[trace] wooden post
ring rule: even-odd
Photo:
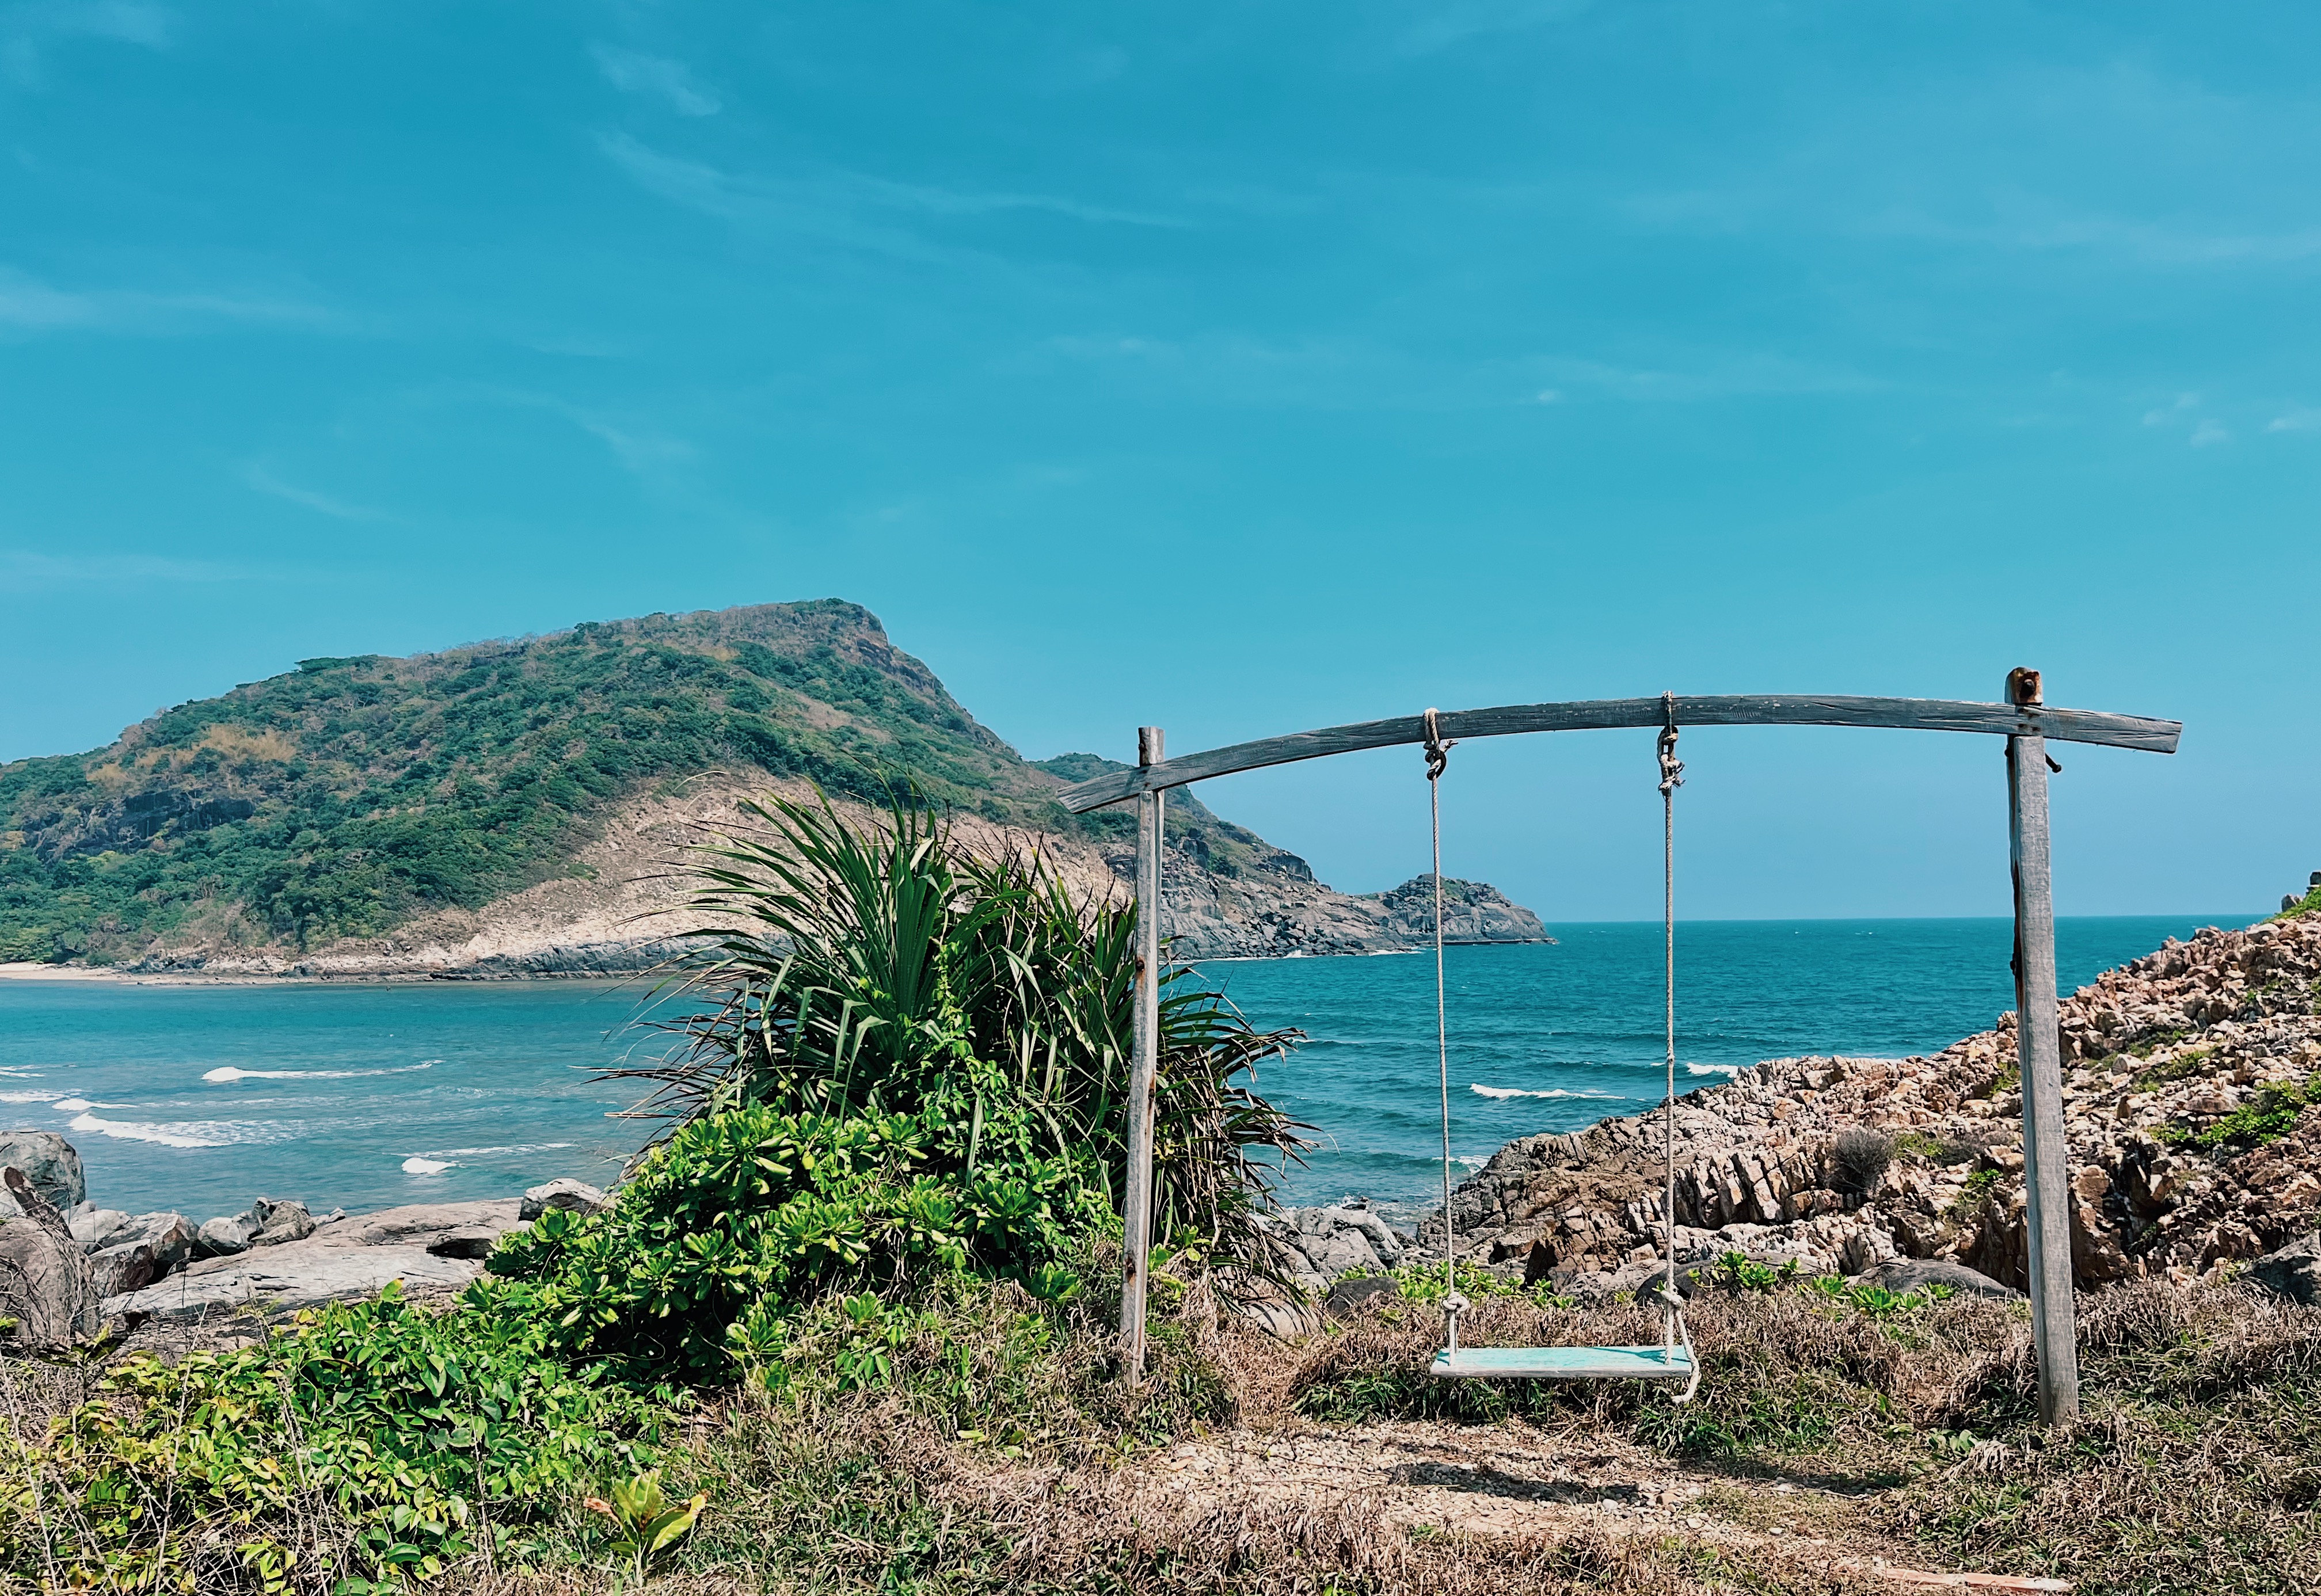
[[[1124,1272],[1121,1314],[1121,1351],[1124,1382],[1133,1387],[1142,1383],[1145,1359],[1145,1313],[1151,1222],[1153,1146],[1159,1036],[1160,926],[1161,905],[1164,796],[1157,791],[1138,794],[1135,971],[1133,1047],[1126,1109],[1128,1114],[1127,1162],[1124,1183]],[[1139,763],[1150,766],[1164,760],[1164,736],[1160,727],[1139,728]]]
[[[2048,808],[2048,759],[2043,735],[2010,735],[2008,745],[2010,833],[2016,921],[2014,967],[2016,991],[2016,1038],[2022,1102],[2029,1278],[2042,1421],[2050,1425],[2076,1418],[2080,1408],[2073,1281],[2069,1156],[2062,1103]],[[2038,672],[2019,667],[2007,677],[2007,701],[2019,707],[2041,704],[2041,685]]]

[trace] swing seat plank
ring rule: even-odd
[[[1437,1378],[1644,1379],[1661,1378],[1690,1379],[1695,1372],[1694,1361],[1687,1347],[1654,1346],[1530,1348],[1515,1347],[1461,1347],[1454,1352],[1438,1351],[1429,1372]]]

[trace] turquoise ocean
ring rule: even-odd
[[[650,1130],[638,1121],[608,1117],[634,1101],[633,1083],[591,1081],[605,1066],[660,1052],[666,1038],[635,1027],[646,986],[575,982],[165,985],[0,980],[0,1125],[62,1131],[81,1152],[94,1201],[133,1211],[174,1207],[198,1218],[241,1210],[257,1196],[303,1198],[315,1211],[508,1195],[560,1174],[605,1182]],[[1697,922],[1679,925],[1679,1090],[1709,1084],[1767,1056],[1828,1052],[1892,1056],[1939,1049],[2012,1007],[2007,920]],[[1552,925],[1557,945],[1452,948],[1447,956],[1454,1156],[1463,1173],[1508,1139],[1640,1111],[1661,1098],[1661,928],[1655,923]],[[1431,956],[1214,962],[1202,970],[1259,1025],[1303,1029],[1307,1046],[1261,1070],[1258,1087],[1315,1128],[1323,1144],[1285,1178],[1284,1199],[1306,1203],[1358,1192],[1399,1208],[1439,1189],[1440,1143]],[[2056,935],[2063,989],[2207,923],[2240,927],[2260,915],[2063,919]]]

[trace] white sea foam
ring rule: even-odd
[[[57,1111],[71,1113],[84,1112],[96,1106],[86,1099],[76,1097],[59,1099],[52,1105]]]
[[[20,1066],[0,1066],[0,1077],[21,1079],[32,1078],[41,1078],[42,1072],[29,1069]]]
[[[50,1102],[56,1101],[61,1094],[53,1091],[28,1090],[0,1092],[0,1103],[21,1103]]]
[[[484,1147],[433,1150],[416,1156],[421,1158],[428,1160],[520,1154],[569,1148],[573,1144],[566,1142]]]
[[[1722,1075],[1729,1077],[1737,1074],[1743,1066],[1737,1064],[1708,1064],[1688,1063],[1685,1066],[1688,1073],[1694,1075]]]
[[[1470,1083],[1470,1090],[1477,1094],[1497,1100],[1519,1098],[1563,1099],[1581,1099],[1608,1101],[1630,1101],[1624,1095],[1591,1090],[1573,1090],[1559,1089],[1528,1090],[1492,1086]]]
[[[433,1174],[441,1173],[453,1166],[451,1163],[433,1160],[421,1156],[410,1156],[402,1161],[401,1167],[405,1173],[414,1174]]]
[[[69,1129],[86,1133],[100,1134],[116,1139],[144,1141],[180,1148],[203,1148],[227,1145],[224,1141],[192,1133],[211,1127],[187,1124],[156,1124],[104,1120],[84,1111],[69,1122]]]
[[[269,1070],[247,1069],[234,1066],[221,1066],[205,1072],[201,1078],[206,1083],[229,1084],[247,1079],[341,1079],[387,1075],[424,1070],[440,1061],[431,1060],[410,1066],[363,1070]]]

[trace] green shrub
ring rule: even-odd
[[[2197,1131],[2173,1126],[2161,1132],[2164,1139],[2212,1153],[2226,1146],[2244,1149],[2275,1141],[2293,1129],[2316,1097],[2321,1075],[2300,1081],[2283,1081],[2268,1084],[2258,1093],[2212,1125]]]
[[[686,1126],[650,1156],[611,1209],[586,1217],[554,1212],[500,1242],[490,1268],[524,1292],[523,1301],[567,1356],[614,1358],[633,1380],[724,1383],[778,1355],[787,1334],[781,1322],[811,1300],[833,1290],[895,1287],[941,1272],[1007,1275],[1051,1298],[1078,1289],[1068,1263],[1110,1211],[1099,1176],[1083,1162],[1029,1153],[1022,1118],[1002,1111],[971,1127],[939,1116],[788,1114],[760,1105],[713,1114]]]
[[[55,1568],[67,1587],[210,1590],[305,1588],[315,1565],[354,1572],[350,1593],[372,1580],[429,1579],[453,1561],[485,1549],[503,1567],[538,1557],[559,1516],[580,1490],[629,1475],[655,1450],[657,1410],[636,1394],[556,1356],[543,1322],[479,1283],[440,1314],[413,1307],[392,1284],[378,1299],[306,1316],[287,1333],[244,1351],[188,1353],[171,1365],[148,1355],[130,1357],[41,1445],[0,1460],[0,1490],[14,1509],[0,1530],[0,1569]]]

